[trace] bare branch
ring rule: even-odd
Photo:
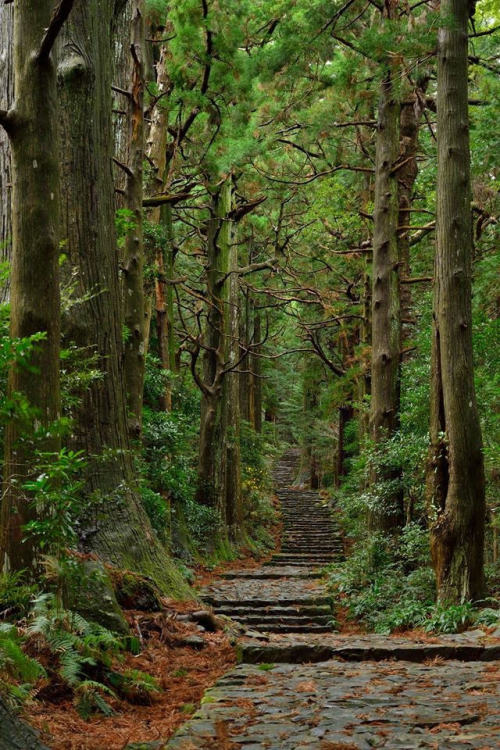
[[[162,194],[143,199],[143,207],[155,207],[167,204],[174,205],[185,199],[190,197],[193,185],[183,192],[172,194]]]
[[[45,31],[37,57],[38,61],[42,61],[48,59],[57,38],[62,28],[70,13],[75,0],[60,0],[59,4],[54,11],[49,26]]]
[[[256,199],[235,207],[234,209],[229,212],[228,217],[230,220],[237,222],[242,219],[245,215],[249,213],[265,201],[268,199],[264,196]]]
[[[117,159],[117,158],[113,157],[113,163],[117,166],[123,171],[130,177],[133,177],[133,172],[128,165],[125,164]]]
[[[425,276],[425,277],[403,278],[400,279],[400,283],[403,284],[411,284],[427,282],[432,282],[434,277],[430,276]]]

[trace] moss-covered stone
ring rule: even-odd
[[[73,586],[68,597],[68,607],[78,612],[86,619],[96,622],[112,631],[120,633],[128,633],[129,628],[115,594],[112,579],[105,566],[99,560],[86,560],[81,563],[82,574],[78,579],[78,585]]]
[[[131,571],[124,571],[112,570],[111,574],[117,601],[124,609],[133,609],[145,611],[157,611],[162,609],[161,594],[158,588],[152,580]]]

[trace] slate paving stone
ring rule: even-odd
[[[261,671],[258,666],[241,664],[220,680],[207,695],[210,699],[190,721],[179,730],[166,746],[170,750],[188,750],[190,741],[198,748],[203,738],[208,749],[216,736],[216,722],[224,721],[230,738],[235,747],[286,748],[358,748],[380,747],[389,748],[474,748],[483,750],[500,748],[500,718],[498,712],[500,666],[478,662],[443,661],[432,666],[403,662],[385,662],[356,664],[330,661],[316,665],[277,665],[270,671]],[[467,689],[470,683],[482,684],[484,692]],[[240,721],[233,734],[233,718]],[[241,700],[248,704],[242,715]]]

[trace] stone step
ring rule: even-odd
[[[301,625],[277,625],[271,624],[259,628],[259,632],[268,633],[331,633],[333,629],[331,625],[316,624],[312,623],[311,624]]]
[[[243,607],[242,605],[256,607],[270,607],[279,605],[284,607],[291,606],[311,606],[330,605],[331,601],[329,597],[321,595],[306,597],[299,600],[296,598],[283,598],[278,600],[275,598],[254,598],[243,601],[240,599],[224,599],[206,594],[203,599],[214,609],[231,608]]]
[[[295,566],[291,564],[282,564],[271,566],[254,571],[240,571],[231,573],[227,572],[221,574],[220,578],[233,580],[240,579],[264,580],[267,579],[296,578],[318,578],[318,573],[311,565],[305,566]]]
[[[295,627],[300,626],[305,628],[304,632],[308,632],[309,626],[315,625],[326,626],[332,631],[331,615],[309,617],[311,616],[284,616],[262,615],[248,615],[244,616],[228,615],[233,619],[258,630],[266,630],[268,626],[280,626],[284,631],[288,630],[291,626]]]
[[[286,554],[303,555],[306,557],[308,556],[308,547],[304,546],[298,546],[290,545],[290,547],[282,547],[282,553]],[[320,554],[328,557],[337,555],[343,552],[342,548],[339,547],[337,548],[330,546],[326,546],[322,547],[317,547],[313,548]]]
[[[293,664],[325,662],[332,659],[341,659],[347,661],[383,661],[396,659],[403,662],[423,663],[434,659],[469,661],[497,661],[500,657],[500,644],[468,643],[459,636],[441,637],[439,643],[424,643],[401,639],[382,638],[375,635],[359,639],[354,636],[341,638],[333,633],[317,640],[299,640],[292,637],[274,642],[267,643],[248,638],[241,640],[239,646],[241,662],[249,664],[268,663],[286,663]]]
[[[295,560],[298,562],[313,562],[316,560],[327,560],[334,555],[330,554],[330,555],[319,552],[317,553],[313,552],[309,552],[302,554],[294,552],[278,552],[271,558],[274,560],[280,560],[284,561],[289,560]]]
[[[286,551],[288,547],[290,551],[299,551],[299,548],[303,553],[307,553],[313,550],[316,552],[330,551],[343,550],[343,545],[338,542],[318,542],[310,544],[307,544],[302,541],[294,540],[284,540],[281,548],[281,552]]]
[[[254,606],[252,602],[245,603],[239,602],[236,606],[225,605],[214,607],[214,611],[218,614],[230,616],[236,619],[243,616],[252,616],[258,614],[262,616],[267,616],[267,614],[274,616],[294,617],[298,614],[312,617],[319,616],[326,616],[331,617],[331,608],[328,604],[321,605],[296,603],[295,606],[281,606],[276,603],[264,606]]]

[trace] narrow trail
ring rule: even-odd
[[[387,637],[376,635],[344,635],[333,632],[331,602],[322,573],[322,567],[343,557],[341,534],[317,492],[292,487],[299,456],[292,450],[282,458],[275,472],[276,493],[282,506],[283,530],[281,550],[259,568],[227,571],[202,593],[216,614],[229,616],[246,628],[237,645],[241,663],[225,675],[205,695],[201,708],[171,739],[166,747],[172,750],[258,750],[291,750],[302,748],[325,750],[349,750],[355,748],[476,748],[480,750],[500,748],[500,707],[498,697],[500,670],[500,640],[478,631],[443,637]]]

